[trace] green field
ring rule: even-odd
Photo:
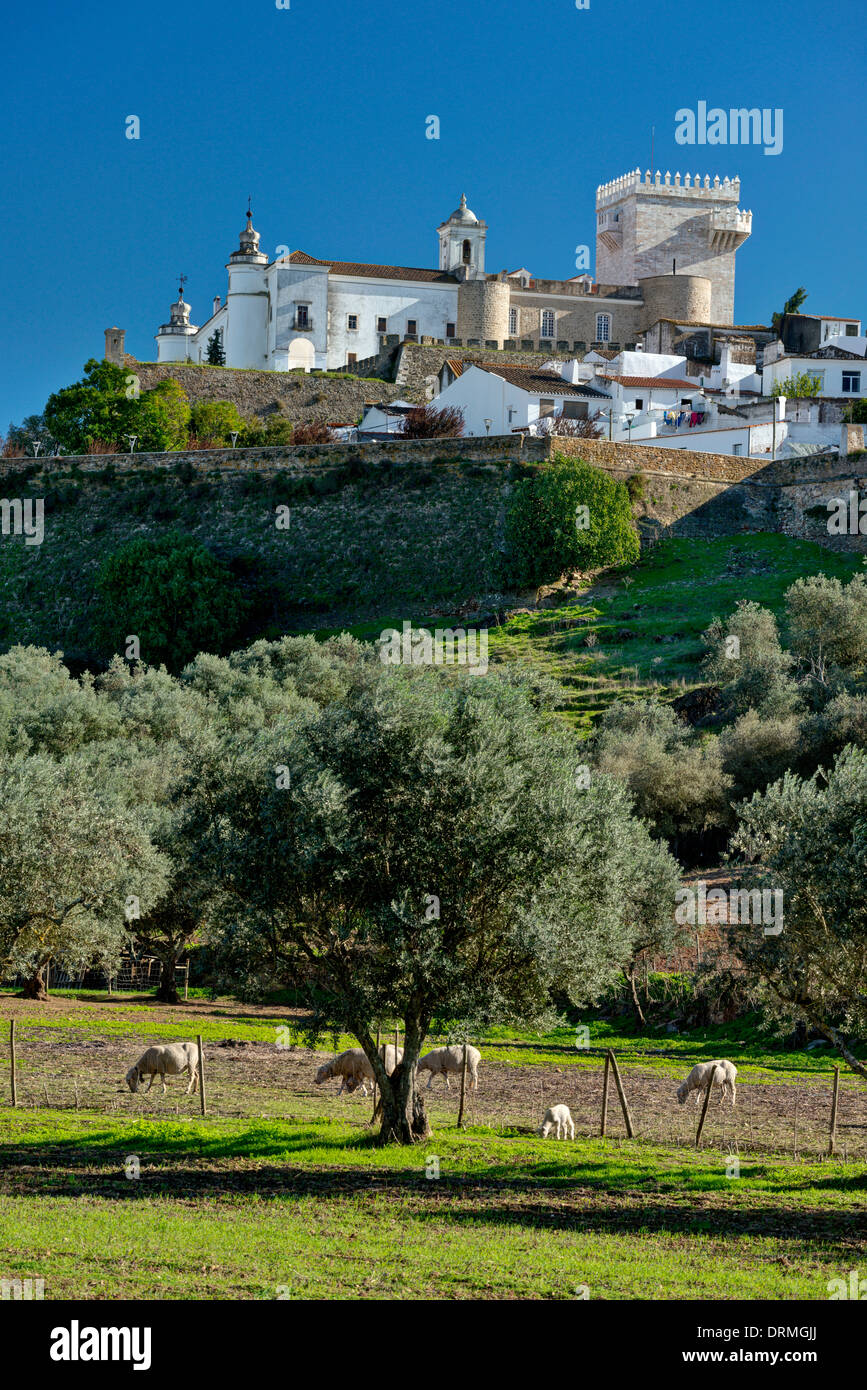
[[[594,1299],[827,1298],[827,1281],[856,1267],[867,1231],[867,1178],[852,1165],[743,1162],[739,1177],[727,1176],[725,1153],[672,1154],[662,1147],[589,1140],[563,1143],[482,1129],[437,1134],[423,1150],[378,1150],[356,1128],[335,1122],[238,1125],[222,1121],[146,1124],[53,1113],[22,1115],[0,1111],[0,1264],[4,1278],[44,1278],[46,1298],[381,1298],[470,1297],[570,1299],[587,1295]],[[128,1179],[123,1168],[133,1153],[140,1161],[140,1178]],[[439,1159],[439,1178],[426,1177],[433,1154]]]

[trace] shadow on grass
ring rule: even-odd
[[[123,1152],[118,1150],[99,1172],[72,1172],[45,1165],[1,1186],[8,1195],[118,1202],[119,1219],[129,1203],[173,1200],[184,1203],[203,1200],[235,1202],[239,1199],[352,1201],[355,1215],[405,1217],[415,1222],[431,1221],[452,1226],[562,1230],[588,1235],[653,1234],[784,1241],[789,1252],[814,1259],[820,1247],[824,1258],[851,1259],[867,1238],[867,1212],[794,1209],[779,1200],[759,1206],[698,1205],[699,1194],[600,1190],[588,1193],[588,1186],[598,1179],[600,1165],[586,1165],[573,1181],[553,1181],[542,1171],[537,1178],[498,1178],[489,1173],[445,1174],[437,1181],[427,1181],[422,1163],[414,1170],[259,1165],[253,1169],[217,1170],[169,1161],[159,1166],[141,1154],[141,1175],[137,1181],[125,1179]]]

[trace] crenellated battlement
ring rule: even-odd
[[[633,193],[650,194],[678,195],[691,198],[706,198],[710,201],[728,200],[737,203],[740,195],[740,179],[706,175],[687,173],[682,177],[679,171],[673,175],[668,170],[664,174],[659,169],[653,175],[648,168],[643,177],[639,167],[628,173],[598,187],[596,198],[597,210]]]

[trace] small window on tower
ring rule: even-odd
[[[518,309],[513,307],[509,309],[509,336],[512,338],[516,338],[518,331]]]
[[[470,264],[471,260],[471,244],[469,239],[465,239],[463,242],[462,253],[462,260],[464,264]]]
[[[456,337],[456,326],[454,322],[447,322],[446,327],[446,335],[448,338],[452,338]]]
[[[409,336],[417,336],[417,321],[413,319],[408,319],[406,331]]]
[[[358,317],[354,314],[349,314],[347,317],[347,327],[348,331],[357,331],[358,327]]]
[[[383,334],[387,332],[387,319],[383,316],[377,317],[377,332]]]

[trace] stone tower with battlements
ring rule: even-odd
[[[734,322],[735,253],[751,232],[752,212],[739,209],[740,180],[717,177],[645,172],[637,169],[597,188],[596,206],[597,214],[596,279],[599,284],[621,286],[636,285],[641,278],[671,274],[706,278],[711,283],[711,316],[714,323],[729,325]]]

